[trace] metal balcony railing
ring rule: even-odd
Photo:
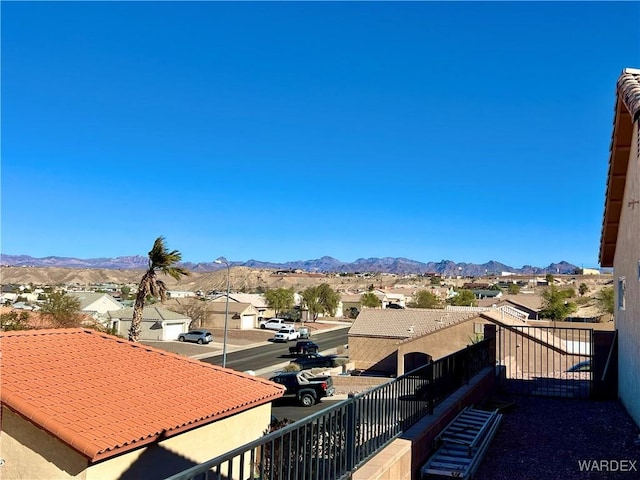
[[[221,480],[225,479],[252,480],[329,480],[350,478],[352,472],[426,415],[433,413],[433,408],[484,368],[496,365],[492,353],[492,339],[488,339],[472,345],[441,359],[418,368],[392,381],[362,393],[351,395],[347,399],[304,419],[268,434],[250,443],[172,476],[166,480]]]

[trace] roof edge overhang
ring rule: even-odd
[[[631,146],[634,125],[636,125],[640,116],[640,69],[627,68],[623,70],[617,82],[616,97],[614,108],[614,113],[606,191],[600,243],[599,259],[601,267],[612,267],[615,255],[619,224]]]
[[[88,459],[91,464],[97,463],[143,447],[189,431],[215,422],[253,408],[269,403],[283,396],[284,390],[276,394],[272,395],[263,399],[258,402],[245,405],[236,409],[231,410],[217,414],[213,417],[209,417],[202,419],[174,428],[160,432],[140,440],[137,440],[130,444],[103,451],[98,452]]]
[[[91,465],[120,455],[186,432],[215,422],[242,412],[271,402],[283,396],[284,389],[274,394],[253,403],[243,405],[236,409],[232,409],[218,414],[191,422],[187,424],[152,434],[146,437],[132,440],[125,445],[107,448],[85,445],[84,448],[73,441],[73,438],[58,435],[53,430],[66,431],[55,423],[48,420],[46,428],[42,423],[29,417],[28,413],[22,412],[4,398],[2,406],[8,409],[25,420],[58,440],[85,458]]]

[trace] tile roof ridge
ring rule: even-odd
[[[0,331],[0,337],[20,336],[39,335],[69,334],[84,332],[90,333],[93,330],[77,327],[79,328],[54,328],[34,329],[22,330],[4,331]]]
[[[273,383],[261,377],[258,377],[231,369],[215,365],[154,347],[136,342],[131,342],[125,338],[116,336],[90,329],[82,328],[58,328],[56,329],[37,329],[0,332],[0,337],[38,335],[60,335],[86,333],[124,344],[128,344],[133,348],[137,348],[156,353],[166,357],[178,359],[192,363],[201,367],[222,371],[228,374],[253,380],[263,384],[273,385]]]
[[[636,121],[640,116],[640,69],[629,68],[625,68],[622,72],[617,82],[617,87],[619,95],[632,118],[632,121]]]

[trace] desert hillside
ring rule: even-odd
[[[376,287],[393,285],[401,281],[398,277],[382,275],[374,278],[336,277],[313,274],[297,274],[277,275],[274,270],[262,269],[253,269],[246,267],[233,267],[230,271],[230,283],[232,291],[252,292],[260,287],[264,289],[277,288],[293,288],[297,291],[322,283],[327,283],[336,289],[349,289],[366,288],[373,283]],[[137,284],[144,273],[142,270],[87,269],[49,267],[45,268],[31,267],[1,267],[1,284],[69,285],[74,284],[89,286],[102,283]],[[213,290],[226,290],[227,270],[221,270],[216,272],[196,272],[177,281],[169,276],[161,276],[170,290],[208,291]]]

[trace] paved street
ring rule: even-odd
[[[270,338],[274,332],[252,331],[249,339],[236,337],[243,332],[234,331],[234,336],[229,335],[227,341],[227,367],[240,371],[252,370],[258,375],[268,374],[289,363],[293,358],[288,356],[288,348],[294,343],[274,343],[266,340],[256,341],[256,334],[263,334],[257,337]],[[223,343],[219,335],[214,335],[214,342],[207,345],[180,342],[146,341],[141,343],[178,354],[187,356],[217,365],[222,365]],[[318,343],[323,353],[336,353],[338,348],[347,344],[347,333],[350,323],[334,322],[313,334],[312,340]]]
[[[269,341],[256,341],[256,338],[264,337],[269,338],[273,334],[260,331],[254,331],[249,335],[250,339],[237,337],[242,332],[234,332],[234,336],[228,336],[227,349],[227,367],[240,371],[253,371],[256,375],[268,378],[276,371],[288,364],[294,357],[288,356],[288,348],[294,343],[273,343]],[[222,365],[223,343],[219,340],[206,345],[178,342],[154,342],[144,341],[143,344],[175,353],[216,365]],[[272,406],[272,414],[279,419],[299,420],[315,413],[343,399],[342,397],[323,399],[321,403],[308,407],[302,407],[290,399],[284,399],[274,402]],[[318,330],[312,335],[312,340],[319,344],[322,354],[336,354],[348,342],[347,335],[349,324],[335,322],[335,325],[326,326],[323,330]],[[215,340],[221,335],[214,335]]]

